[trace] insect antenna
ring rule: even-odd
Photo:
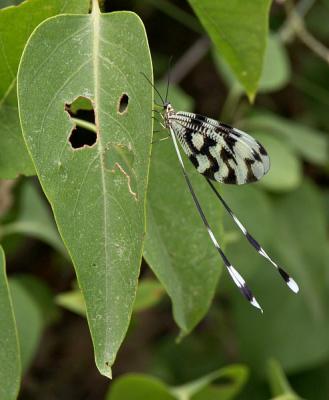
[[[166,90],[165,101],[166,104],[168,100],[169,89],[170,79],[171,69],[171,65],[173,57],[172,55],[169,59],[168,66],[167,84]]]
[[[224,253],[216,239],[211,229],[204,213],[202,209],[199,201],[192,186],[191,182],[187,173],[178,147],[175,135],[172,129],[170,127],[170,132],[174,145],[177,155],[179,161],[183,172],[184,177],[186,181],[199,214],[206,228],[212,242],[219,253],[223,261],[226,268],[232,279],[243,295],[253,306],[259,309],[263,312],[261,307],[254,296],[243,278],[239,273],[233,266],[227,258]]]
[[[163,104],[162,105],[160,104],[154,103],[162,108],[165,103],[165,102],[163,98],[158,90],[148,77],[147,77],[145,73],[141,72],[140,72],[145,78],[156,92],[160,98]]]
[[[274,262],[271,258],[254,238],[247,230],[233,212],[220,194],[216,189],[212,182],[207,178],[206,179],[211,188],[226,210],[230,215],[236,224],[242,232],[246,238],[252,246],[258,253],[269,261],[277,270],[288,286],[294,293],[298,293],[299,289],[297,284],[294,279],[289,276],[278,264]]]

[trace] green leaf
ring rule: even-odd
[[[181,330],[181,334],[184,335],[191,331],[198,322],[203,318],[209,307],[214,294],[218,279],[222,269],[222,262],[211,242],[197,211],[181,171],[173,145],[170,140],[153,145],[148,197],[147,220],[147,232],[143,256],[166,290],[172,301],[174,318]],[[205,212],[215,233],[220,239],[221,229],[221,214],[220,207],[214,205],[215,199],[205,180],[190,163],[186,158],[185,164]]]
[[[253,133],[253,136],[265,147],[270,157],[271,167],[269,173],[258,183],[271,191],[286,191],[293,190],[301,184],[302,180],[302,168],[301,163],[295,152],[288,147],[277,138],[271,135]]]
[[[28,0],[18,6],[12,7],[0,10],[0,38],[1,42],[0,63],[0,145],[1,149],[0,162],[0,178],[14,178],[19,174],[32,175],[36,173],[22,137],[18,114],[16,92],[16,79],[17,71],[22,52],[29,37],[38,24],[47,18],[60,13],[83,13],[88,11],[89,4],[89,0],[73,0],[69,1],[63,0]]]
[[[263,67],[260,81],[259,82],[259,92],[270,92],[282,89],[282,88],[288,84],[291,75],[290,66],[288,55],[286,49],[278,36],[274,34],[269,35],[267,46],[265,54]]]
[[[232,400],[238,394],[245,383],[247,378],[247,370],[244,366],[238,365],[231,366],[217,370],[198,379],[178,387],[171,387],[167,385],[160,380],[151,376],[140,374],[127,374],[115,380],[106,398],[108,400],[140,400],[144,399],[169,400],[214,400],[218,399],[225,400]]]
[[[106,400],[143,400],[147,399],[166,400],[177,400],[170,392],[168,386],[158,379],[147,375],[137,374],[127,374],[115,380],[111,386],[110,392],[106,395]]]
[[[26,371],[32,360],[35,355],[37,349],[40,342],[42,332],[44,325],[42,311],[33,297],[24,286],[19,279],[11,278],[9,284],[14,308],[14,312],[17,325],[18,334],[21,356],[22,371]]]
[[[233,72],[246,91],[251,102],[255,96],[262,71],[268,31],[268,18],[271,0],[236,0],[224,1],[202,0],[189,0],[190,4],[214,43],[217,49],[231,68]]]
[[[163,287],[154,279],[143,279],[139,283],[135,300],[134,307],[134,312],[142,311],[153,306],[160,300],[164,293]],[[55,300],[57,304],[71,311],[83,316],[86,316],[86,308],[84,300],[81,291],[78,289],[67,292],[61,293],[57,295]]]
[[[18,215],[14,221],[0,227],[0,233],[2,237],[13,234],[21,234],[31,236],[39,239],[51,245],[63,255],[68,258],[67,252],[59,235],[53,219],[44,201],[41,197],[41,193],[38,193],[37,189],[31,181],[27,181],[22,184],[20,195],[20,201]]]
[[[54,302],[53,294],[50,289],[45,282],[29,274],[17,274],[12,278],[10,279],[10,283],[13,280],[23,288],[33,299],[33,300],[38,307],[41,313],[42,317],[42,322],[44,328],[49,325],[58,319],[59,315],[58,308]]]
[[[92,14],[87,16],[58,16],[47,20],[36,29],[30,38],[23,55],[18,76],[18,90],[21,122],[24,136],[35,165],[42,187],[53,209],[58,227],[71,256],[86,303],[88,320],[94,345],[96,362],[101,374],[111,376],[111,366],[128,328],[136,292],[145,227],[145,199],[152,129],[152,89],[139,72],[152,76],[150,55],[143,24],[135,14],[128,12],[100,14],[95,6]],[[94,103],[96,118],[96,144],[76,149],[72,149],[69,139],[74,124],[64,107],[83,95]],[[125,93],[129,97],[126,112],[119,113],[119,101]]]
[[[5,256],[2,248],[0,246],[0,383],[0,399],[12,400],[16,399],[18,394],[20,384],[21,368],[18,338],[12,302],[7,280],[5,266]]]
[[[270,34],[268,38],[260,81],[259,82],[257,91],[263,93],[275,91],[281,89],[289,82],[291,73],[288,55],[284,46],[276,34]],[[234,88],[239,94],[243,92],[243,89],[227,65],[223,62],[222,58],[218,52],[215,52],[214,55],[216,64],[228,87],[234,86]]]
[[[172,391],[176,396],[178,400],[218,400],[216,399],[225,400],[234,399],[238,393],[239,393],[246,382],[248,374],[247,368],[241,365],[232,365],[213,372],[201,378],[179,387],[174,388]]]
[[[40,343],[42,333],[45,327],[56,319],[58,314],[52,299],[52,295],[48,287],[41,281],[31,276],[23,275],[19,275],[10,279],[9,283],[17,326],[22,367],[23,373],[27,370],[33,359]]]
[[[254,374],[263,375],[267,360],[271,358],[276,358],[287,372],[299,371],[323,362],[329,358],[329,348],[327,333],[329,328],[328,305],[328,284],[327,273],[329,266],[329,250],[323,198],[317,188],[306,181],[298,189],[276,197],[272,202],[272,218],[268,220],[260,214],[258,219],[259,229],[263,225],[272,230],[272,235],[260,243],[273,259],[285,268],[296,280],[300,288],[298,295],[292,294],[279,277],[273,267],[254,251],[243,237],[239,243],[232,244],[227,250],[228,255],[234,254],[233,262],[250,286],[264,310],[264,314],[260,315],[247,307],[241,296],[232,285],[227,286],[230,292],[229,297],[233,304],[233,316],[235,323],[235,333],[242,360],[252,368]],[[239,209],[235,208],[235,212],[243,222],[245,203],[255,206],[255,200],[251,195],[250,198],[244,197],[244,204],[241,200]],[[255,229],[250,229],[252,235]]]
[[[243,121],[241,126],[243,129],[261,131],[265,133],[271,133],[284,141],[293,150],[306,160],[319,165],[325,165],[329,159],[329,142],[326,133],[300,123],[285,119],[270,113],[263,111],[254,115]]]
[[[81,290],[78,289],[70,291],[61,293],[56,296],[55,299],[56,304],[73,312],[80,315],[85,317],[86,315],[86,307],[84,299],[82,295]]]
[[[162,286],[159,282],[154,279],[142,279],[139,283],[135,301],[134,306],[134,312],[142,311],[151,307],[157,304],[163,296],[164,290]]]
[[[276,360],[272,359],[268,363],[268,377],[271,388],[272,395],[276,397],[272,400],[284,400],[282,399],[291,400],[301,400],[301,398],[294,392],[289,383],[280,364]]]

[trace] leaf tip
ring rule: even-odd
[[[110,379],[112,379],[112,371],[111,366],[112,364],[108,361],[104,361],[106,362],[101,364],[103,365],[101,365],[97,363],[97,366],[100,373],[104,376]]]

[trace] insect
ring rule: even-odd
[[[243,278],[227,258],[212,231],[193,188],[185,167],[177,142],[179,142],[183,150],[199,173],[203,175],[217,197],[238,227],[255,250],[268,261],[272,264],[291,290],[295,293],[299,292],[299,287],[292,277],[268,255],[258,242],[248,231],[233,212],[217,190],[212,181],[229,184],[235,184],[239,185],[258,181],[269,171],[270,165],[269,157],[263,146],[248,134],[226,124],[198,114],[188,112],[176,111],[167,99],[169,83],[167,87],[165,100],[149,79],[145,76],[160,97],[162,104],[157,104],[162,107],[161,115],[164,122],[163,126],[169,130],[180,165],[187,184],[199,214],[204,224],[212,242],[221,257],[230,276],[245,298],[255,307],[264,312]]]

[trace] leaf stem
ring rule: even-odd
[[[220,118],[220,120],[225,121],[231,121],[236,110],[242,95],[242,92],[240,86],[233,84],[229,90],[229,91],[221,111]]]
[[[100,14],[100,9],[98,0],[92,0],[92,14]]]
[[[93,132],[97,134],[97,130],[96,125],[87,121],[76,118],[71,118],[73,122],[74,121],[76,125],[77,126],[78,126]]]
[[[208,52],[211,46],[211,43],[208,37],[202,36],[188,49],[174,65],[170,72],[170,83],[174,84],[178,84],[202,59]],[[167,76],[165,76],[163,81],[167,81]]]

